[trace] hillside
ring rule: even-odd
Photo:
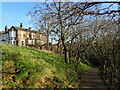
[[[61,88],[73,88],[78,86],[77,78],[76,80],[77,73],[74,68],[75,66],[75,60],[73,59],[71,64],[66,64],[62,55],[60,55],[53,53],[48,53],[43,51],[37,50],[31,48],[15,46],[10,45],[6,44],[0,44],[0,48],[2,48],[2,67],[0,71],[2,72],[2,76],[3,84],[2,88],[54,88],[52,87]],[[80,63],[79,68],[79,72],[84,72],[88,70],[89,68],[90,67],[82,63]]]

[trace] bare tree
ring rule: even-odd
[[[38,26],[41,27],[40,30],[44,30],[45,31],[48,38],[49,39],[49,38],[50,32],[55,34],[56,37],[59,42],[60,40],[64,49],[64,54],[65,62],[68,63],[69,61],[69,59],[73,52],[72,47],[75,42],[75,40],[78,40],[77,43],[80,42],[78,45],[77,49],[79,49],[74,53],[78,53],[78,58],[82,56],[79,56],[79,53],[83,52],[87,51],[86,50],[92,42],[96,36],[97,32],[101,27],[96,27],[98,28],[91,33],[96,33],[94,34],[90,34],[93,35],[92,37],[86,40],[85,39],[87,37],[87,38],[91,36],[86,36],[85,37],[85,38],[82,36],[80,36],[85,34],[82,34],[81,30],[77,29],[76,30],[74,29],[80,26],[76,26],[79,25],[82,23],[82,22],[88,26],[90,26],[82,20],[84,19],[82,18],[86,18],[91,15],[95,16],[96,15],[108,15],[113,14],[114,16],[116,12],[119,12],[119,10],[107,10],[113,5],[108,6],[107,8],[103,8],[96,11],[97,10],[93,10],[94,6],[100,3],[96,2],[88,3],[82,3],[64,2],[58,1],[60,2],[56,2],[52,1],[54,2],[46,2],[42,4],[38,4],[32,12],[30,13],[33,18],[33,19]],[[89,29],[84,26],[86,25],[84,25],[80,27],[82,27],[84,28],[84,33],[90,33],[90,27]],[[82,43],[82,41],[86,41],[84,42],[86,43]],[[49,43],[49,40],[48,41],[47,43]],[[80,39],[81,41],[79,41]],[[102,11],[104,12],[101,12]],[[39,24],[41,25],[38,25]],[[81,39],[82,37],[82,40]]]

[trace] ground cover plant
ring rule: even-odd
[[[2,66],[1,70],[2,74],[2,88],[75,88],[77,87],[79,83],[78,84],[77,78],[75,78],[78,74],[79,73],[75,71],[75,61],[73,60],[74,61],[70,64],[66,64],[64,60],[64,56],[62,55],[57,54],[53,53],[48,53],[43,51],[37,50],[31,48],[15,46],[15,45],[4,44],[0,44],[0,48],[2,49]],[[90,67],[82,63],[80,63],[78,72],[83,72],[87,71]]]

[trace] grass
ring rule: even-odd
[[[78,85],[78,83],[76,79],[71,83],[70,84],[72,78],[73,79],[77,74],[77,72],[75,72],[75,61],[72,62],[74,63],[68,64],[65,63],[63,55],[61,55],[53,53],[48,53],[43,51],[32,49],[33,48],[21,47],[12,45],[4,44],[0,44],[0,48],[2,48],[2,66],[1,71],[3,72],[2,77],[2,81],[3,83],[2,88],[55,88],[53,87],[60,88],[65,88],[67,87],[72,88],[76,88]],[[90,67],[82,63],[80,63],[79,68],[79,72],[83,72],[87,71]]]

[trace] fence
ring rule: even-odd
[[[100,70],[100,73],[102,78],[107,85],[110,90],[120,90],[120,76],[109,70]]]

